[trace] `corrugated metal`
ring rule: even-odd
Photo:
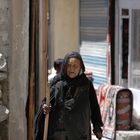
[[[109,13],[108,15],[109,7],[109,0],[80,0],[80,39],[81,41],[80,52],[84,61],[86,68],[87,71],[91,71],[93,72],[94,84],[98,86],[98,85],[107,83],[107,51],[108,43],[107,39],[108,29],[108,19]]]

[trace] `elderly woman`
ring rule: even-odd
[[[67,54],[64,59],[60,75],[57,76],[53,85],[52,88],[51,96],[53,97],[50,102],[52,107],[50,113],[49,125],[48,134],[48,140],[91,140],[91,122],[93,125],[93,131],[97,138],[101,140],[102,134],[102,130],[101,128],[103,125],[101,117],[100,110],[97,99],[96,95],[95,90],[92,83],[86,76],[84,73],[85,71],[85,67],[82,59],[80,54],[76,52],[72,52],[72,53]],[[36,140],[42,140],[43,132],[41,128],[43,129],[44,120],[42,117],[42,121],[38,124],[38,119],[36,119],[36,129],[35,134]],[[49,109],[45,108],[44,112],[48,113]],[[43,107],[45,106],[44,104]],[[37,118],[38,114],[36,117]]]

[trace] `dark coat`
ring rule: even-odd
[[[91,121],[92,123],[94,128],[94,132],[99,131],[101,131],[101,128],[103,125],[102,121],[99,107],[96,95],[95,90],[91,81],[90,82],[84,73],[84,69],[85,70],[83,62],[81,62],[81,63],[82,73],[75,78],[71,79],[67,77],[65,72],[65,68],[67,65],[67,61],[70,57],[70,56],[74,57],[74,56],[78,57],[79,60],[82,61],[81,57],[80,56],[76,54],[71,54],[73,55],[67,55],[65,59],[65,63],[63,64],[61,76],[59,76],[54,84],[51,89],[52,90],[51,95],[53,97],[51,101],[52,107],[49,118],[48,140],[66,140],[66,136],[69,140],[91,140]],[[39,121],[37,116],[36,115],[35,128],[35,140],[43,140],[43,135],[44,119],[44,115],[43,113],[39,116],[42,116]],[[61,133],[62,135],[64,137],[61,137]]]

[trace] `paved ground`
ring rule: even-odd
[[[92,135],[92,140],[98,140],[95,135]]]

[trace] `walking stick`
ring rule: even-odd
[[[48,46],[47,48],[48,38],[48,0],[42,0],[42,16],[43,16],[42,18],[43,22],[42,20],[42,25],[43,29],[42,27],[43,44],[43,64],[44,62],[43,67],[43,79],[44,77],[43,82],[43,95],[44,93],[43,97],[47,97],[46,98],[47,103],[49,103],[50,95],[49,85],[47,81],[48,81],[48,70],[47,63],[47,59],[48,53],[47,55]],[[44,130],[43,140],[47,140],[48,129],[49,115],[50,114],[47,114],[45,119]]]
[[[46,114],[44,128],[44,133],[43,140],[47,140],[47,135],[48,137],[47,133],[48,135],[48,128],[49,118],[49,114]],[[50,99],[50,92],[49,85],[47,85],[46,92],[46,103],[49,107]]]

